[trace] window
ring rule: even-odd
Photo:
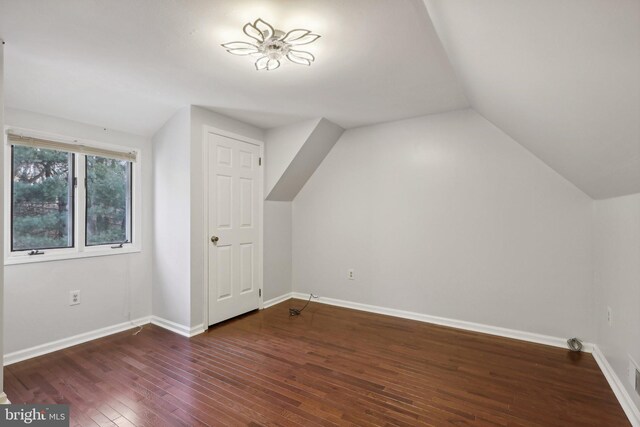
[[[11,251],[74,247],[73,225],[73,205],[74,198],[73,183],[74,155],[67,152],[19,146],[13,146],[12,151],[12,195],[11,218],[12,230]]]
[[[7,222],[5,226],[11,236],[5,246],[8,256],[6,262],[13,263],[127,252],[138,249],[136,233],[138,229],[134,185],[137,172],[136,152],[115,151],[79,144],[75,141],[68,143],[18,135],[9,131],[7,149],[9,159],[6,164],[8,171]]]
[[[85,233],[87,246],[122,243],[131,241],[131,186],[132,182],[131,175],[131,162],[95,156],[86,156],[86,206]]]

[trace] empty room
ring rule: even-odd
[[[640,426],[640,0],[0,0],[0,201],[0,355],[0,426],[561,426]]]

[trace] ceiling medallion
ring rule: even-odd
[[[261,19],[257,19],[254,23],[247,23],[243,28],[244,34],[256,41],[252,43],[236,41],[221,45],[230,53],[245,56],[250,55],[259,56],[255,63],[256,70],[276,70],[285,58],[294,63],[309,66],[316,58],[308,51],[297,50],[298,46],[307,45],[317,40],[320,36],[304,29],[294,29],[286,33],[280,30],[275,29],[269,24]]]

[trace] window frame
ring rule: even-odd
[[[142,235],[141,230],[141,172],[142,154],[140,149],[131,147],[103,143],[90,140],[67,137],[28,129],[5,126],[4,131],[4,183],[5,187],[4,208],[5,217],[4,226],[5,234],[4,245],[5,255],[4,264],[9,265],[52,261],[140,252]],[[131,242],[123,243],[121,248],[118,244],[86,245],[86,190],[84,178],[86,177],[86,154],[69,151],[73,154],[73,173],[77,183],[73,189],[73,201],[72,212],[73,246],[68,248],[38,249],[45,254],[29,255],[30,250],[12,251],[12,231],[13,160],[11,146],[8,141],[8,131],[30,136],[63,143],[74,144],[80,143],[87,146],[120,151],[136,152],[136,161],[131,163]]]

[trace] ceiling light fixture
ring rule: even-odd
[[[305,29],[295,29],[286,33],[280,30],[275,29],[269,24],[261,19],[257,19],[254,23],[247,23],[243,28],[244,33],[256,41],[252,43],[238,41],[221,44],[230,53],[243,56],[252,55],[259,56],[255,63],[256,70],[275,70],[281,65],[281,61],[285,58],[294,63],[309,66],[316,58],[308,51],[297,50],[298,46],[309,44],[321,37]]]

